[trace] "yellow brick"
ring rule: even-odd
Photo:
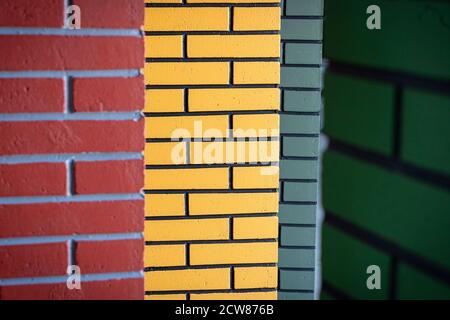
[[[228,168],[192,168],[186,169],[170,169],[146,170],[145,175],[145,182],[144,184],[146,189],[156,190],[173,189],[226,189],[229,187],[228,174]]]
[[[269,141],[224,141],[202,142],[190,142],[190,159],[192,164],[207,164],[230,163],[260,163],[279,162],[279,141]]]
[[[229,238],[229,219],[183,219],[181,220],[149,220],[145,221],[145,241],[173,241],[196,240],[224,240]]]
[[[144,155],[145,163],[147,165],[165,165],[186,164],[186,148],[187,150],[186,142],[183,141],[179,142],[165,142],[145,143]]]
[[[264,7],[258,8],[248,7],[235,7],[234,10],[234,17],[233,30],[238,31],[261,30],[280,30],[280,22],[281,18],[280,7]]]
[[[233,168],[233,188],[237,189],[266,188],[278,188],[279,182],[279,171],[277,166],[260,166],[256,167],[237,167]]]
[[[280,84],[280,66],[279,62],[234,62],[234,84]],[[274,90],[279,90],[277,89],[271,89]]]
[[[144,285],[146,291],[164,291],[187,290],[207,290],[230,289],[230,268],[212,268],[208,269],[198,269],[176,270],[152,271],[144,273]]]
[[[167,36],[145,36],[145,57],[150,58],[179,58],[183,57],[183,37],[180,35],[171,35]]]
[[[218,293],[196,294],[191,294],[191,300],[277,300],[277,291],[269,291],[267,292],[253,292],[231,293]]]
[[[145,3],[164,3],[162,4],[167,3],[182,3],[182,0],[145,0]]]
[[[234,239],[261,239],[278,238],[278,218],[275,216],[271,216],[269,217],[259,217],[233,218],[233,235]]]
[[[279,136],[279,114],[266,114],[262,115],[258,114],[259,115],[235,115],[233,118],[233,137],[275,137]]]
[[[187,3],[280,3],[280,0],[187,0]],[[161,0],[163,1],[165,0]]]
[[[211,194],[189,194],[189,211],[191,215],[222,214],[240,214],[263,213],[274,213],[278,212],[278,193],[274,192],[275,193],[233,193]]]
[[[153,295],[145,295],[145,300],[186,300],[186,295],[184,294],[162,294],[160,295],[157,294]]]
[[[253,263],[276,263],[278,256],[278,244],[275,242],[258,242],[256,243],[230,243],[208,244],[192,244],[190,247],[190,261],[192,265],[224,264]]]
[[[242,268],[238,267],[240,268],[235,268],[235,288],[238,289],[264,288],[277,288],[277,267],[248,267]]]
[[[180,216],[185,214],[184,194],[145,194],[145,216]]]
[[[190,58],[197,57],[273,57],[278,58],[280,55],[280,35],[188,35],[188,55]]]
[[[183,266],[186,264],[186,260],[185,245],[149,245],[145,246],[144,267],[155,267],[178,266]]]
[[[184,112],[184,89],[148,89],[145,93],[145,107],[144,112]]]
[[[217,116],[187,116],[165,117],[154,117],[146,118],[145,125],[145,134],[146,138],[189,138],[194,137],[198,138],[207,137],[226,137],[228,128],[228,116],[224,115]]]
[[[245,110],[280,110],[280,90],[277,88],[226,88],[222,89],[189,89],[189,111],[222,111]],[[264,70],[255,70],[256,73],[267,72]],[[236,66],[239,62],[235,62],[235,69],[236,71]]]
[[[146,8],[145,13],[144,30],[147,31],[225,31],[229,29],[229,12],[228,8],[185,8],[181,7],[173,8],[157,8]]]
[[[225,62],[152,62],[145,65],[145,82],[149,85],[181,85],[222,84],[229,84],[229,63]]]

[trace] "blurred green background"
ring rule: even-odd
[[[325,220],[322,231],[322,299],[450,299],[450,1],[424,0],[325,0],[324,57],[330,61],[325,78],[324,132],[329,138],[329,146],[323,157],[322,191]],[[367,6],[377,4],[381,10],[381,30],[366,29]],[[381,269],[381,290],[368,290],[366,267],[377,264]]]

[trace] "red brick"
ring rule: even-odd
[[[74,168],[75,184],[75,193],[80,194],[92,194],[115,193],[138,193],[143,186],[143,180],[144,166],[142,160],[128,160],[124,161],[109,161],[87,162],[80,162],[76,163]]]
[[[35,163],[29,164],[0,165],[0,196],[33,196],[56,195],[64,195],[66,192],[66,168],[64,163]]]
[[[142,0],[74,0],[73,4],[80,6],[82,14],[81,28],[91,28],[95,27],[102,28],[139,28],[143,25],[144,13],[144,8]]]
[[[25,70],[90,70],[125,69],[134,69],[143,67],[144,55],[142,38],[138,37],[74,36],[40,36],[34,35],[28,36],[4,35],[0,37],[0,70],[6,71]]]
[[[108,152],[131,151],[142,152],[144,143],[143,134],[143,119],[139,121],[52,121],[24,122],[0,122],[0,154],[6,155],[21,154],[71,153],[88,152]]]
[[[25,245],[9,246],[0,246],[0,278],[20,278],[27,277],[50,276],[64,275],[67,271],[68,251],[66,243],[52,243],[48,244]]]
[[[33,204],[13,205],[0,205],[0,238],[5,238],[35,236],[46,236],[78,234],[116,233],[139,232],[143,232],[143,208],[144,204],[142,199],[133,201],[84,202],[54,203]]]
[[[64,13],[64,2],[60,0],[41,0],[37,1],[23,0],[0,0],[0,19],[2,27],[62,27],[64,23],[63,19]]]
[[[62,79],[0,79],[0,113],[13,113],[56,112],[64,112],[64,85]]]
[[[81,290],[69,290],[65,283],[61,284],[42,284],[14,286],[6,286],[0,287],[0,300],[142,300],[144,293],[143,279],[125,279],[121,280],[98,281],[88,282],[81,282]]]
[[[73,96],[74,110],[78,112],[101,111],[134,111],[143,109],[144,101],[144,85],[142,76],[133,78],[80,78],[74,79],[73,86]]]
[[[143,259],[144,239],[138,239],[136,240],[125,240],[103,241],[85,241],[77,242],[76,247],[76,256],[75,261],[80,268],[82,273],[107,273],[114,272],[137,271],[141,271],[143,268]]]

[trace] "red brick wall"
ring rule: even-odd
[[[70,2],[81,7],[81,30],[69,30],[64,27],[64,11],[68,1],[60,0],[1,0],[0,5],[0,266],[0,299],[143,299],[142,271],[143,267],[143,200],[140,193],[143,183],[143,122],[139,111],[143,108],[144,88],[140,70],[143,66],[144,49],[140,29],[143,22],[143,0],[74,0]],[[81,290],[69,290],[66,285],[68,265],[79,265],[82,275]]]

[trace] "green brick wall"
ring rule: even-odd
[[[282,3],[282,45],[281,87],[282,93],[281,128],[280,197],[279,220],[280,224],[279,275],[279,299],[299,299],[303,300],[315,298],[317,233],[317,215],[319,138],[321,127],[320,114],[322,107],[321,89],[322,85],[322,50],[323,0],[287,0]]]
[[[371,31],[366,28],[366,9],[374,1],[358,0],[337,1],[329,0],[325,2],[324,53],[330,64],[325,79],[324,131],[330,142],[323,159],[323,205],[326,211],[322,237],[322,299],[450,299],[450,65],[450,30],[448,26],[450,19],[450,2],[440,1],[379,0],[375,3],[381,7],[382,30]],[[377,265],[381,268],[382,290],[368,290],[366,268],[370,265]]]

